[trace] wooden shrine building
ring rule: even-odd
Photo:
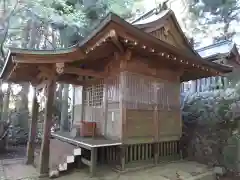
[[[202,92],[211,91],[228,88],[229,87],[230,79],[232,83],[237,83],[235,82],[239,80],[238,76],[240,68],[240,57],[238,49],[236,44],[232,42],[227,40],[224,40],[204,47],[199,48],[195,48],[198,53],[204,60],[209,61],[220,64],[232,67],[232,72],[228,73],[223,76],[216,76],[205,78],[195,80],[182,83],[182,86],[181,91],[183,94],[187,93],[191,93]]]
[[[81,158],[82,162],[90,166],[91,173],[95,172],[96,164],[103,163],[110,164],[122,171],[132,162],[148,162],[156,164],[163,160],[163,157],[179,157],[179,142],[182,132],[180,105],[180,82],[212,76],[217,76],[232,71],[229,67],[204,60],[193,50],[183,34],[171,9],[159,13],[152,22],[146,22],[130,24],[111,12],[88,37],[75,46],[65,50],[42,51],[11,48],[8,58],[2,71],[1,78],[6,81],[16,83],[29,82],[38,90],[46,88],[46,110],[40,159],[41,163],[40,170],[41,174],[48,173],[50,132],[52,117],[52,109],[56,82],[73,84],[77,86],[83,86],[83,115],[78,117],[81,122],[90,121],[92,126],[90,134],[91,138],[87,137],[89,133],[82,133],[87,126],[81,126],[79,137],[55,136],[76,145],[88,153]],[[33,117],[29,141],[30,150],[33,146],[35,127]],[[29,152],[28,157],[33,155]]]

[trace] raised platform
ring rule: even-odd
[[[104,137],[99,137],[95,138],[89,137],[71,137],[70,133],[66,132],[54,132],[56,133],[51,133],[52,137],[60,140],[77,146],[80,147],[91,150],[92,148],[105,147],[113,146],[117,146],[122,144],[121,141],[105,139]]]
[[[75,148],[81,148],[81,155],[80,162],[88,166],[89,166],[91,175],[95,175],[97,164],[105,165],[109,165],[118,171],[124,172],[130,169],[136,169],[147,166],[152,165],[154,166],[162,162],[169,162],[178,160],[182,157],[180,157],[179,141],[154,142],[152,143],[130,144],[125,144],[123,145],[121,141],[117,141],[106,139],[102,137],[95,138],[87,137],[71,137],[70,133],[52,133],[52,137],[56,140],[58,140],[75,146]],[[133,166],[134,168],[128,167]],[[143,163],[143,165],[140,164]]]
[[[110,140],[103,137],[99,137],[95,138],[91,137],[72,137],[69,132],[54,132],[56,133],[51,133],[53,140],[57,140],[62,142],[63,143],[67,143],[75,146],[75,148],[80,148],[80,159],[75,157],[75,155],[71,156],[72,161],[75,162],[75,159],[77,163],[77,164],[82,163],[88,166],[90,171],[91,175],[94,176],[96,169],[97,164],[101,163],[102,164],[107,164],[113,162],[115,162],[119,160],[119,155],[117,152],[117,150],[122,143],[119,141]]]

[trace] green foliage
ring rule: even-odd
[[[234,103],[238,100],[240,100],[240,96],[239,95],[235,89],[230,89],[230,88],[226,90],[217,90],[208,92],[198,93],[189,96],[185,102],[183,110],[184,120],[189,121],[196,121],[199,123],[217,123],[226,121],[231,120],[235,118],[233,113],[231,113],[232,107]]]
[[[15,0],[5,0],[6,4],[4,6],[6,10],[4,14],[4,18],[2,20],[2,30],[0,27],[0,44],[5,46],[4,50],[7,51],[7,46],[12,46],[21,48],[40,49],[44,49],[61,48],[73,45],[91,32],[94,27],[111,11],[116,13],[124,18],[128,18],[134,16],[134,4],[142,1],[140,0],[124,0],[120,1],[114,0],[90,0],[86,1],[70,0],[35,0],[21,1],[21,3]],[[55,31],[56,39],[55,45],[52,44],[50,35],[46,35]],[[31,33],[35,28],[34,36],[34,40],[31,42],[31,38],[25,33]]]
[[[227,145],[225,146],[223,150],[224,162],[225,166],[229,169],[233,171],[237,171],[238,163],[238,158],[236,158],[238,155],[238,145],[240,142],[240,135],[238,134],[233,134],[227,141]]]
[[[33,12],[43,19],[54,24],[63,24],[69,26],[75,26],[82,29],[84,27],[87,32],[92,31],[92,24],[96,25],[104,17],[111,11],[118,14],[124,18],[130,18],[133,14],[131,13],[135,2],[140,1],[128,0],[120,0],[122,1],[114,0],[92,0],[84,1],[83,0],[81,4],[80,1],[72,0],[29,0],[27,4],[28,7],[31,7],[31,11]]]
[[[184,132],[189,135],[187,136],[190,149],[193,153],[196,159],[207,160],[202,163],[208,163],[217,165],[223,165],[229,169],[235,171],[237,167],[237,163],[239,160],[238,147],[240,142],[239,135],[239,131],[240,111],[239,107],[240,103],[240,87],[237,82],[237,84],[231,86],[231,88],[216,90],[208,92],[197,93],[189,95],[184,101],[183,112],[182,111],[183,116]]]
[[[191,18],[190,25],[192,28],[193,33],[202,33],[206,36],[209,36],[209,31],[214,31],[214,33],[210,34],[214,37],[214,41],[220,41],[224,39],[232,39],[235,34],[239,32],[234,27],[239,21],[239,1],[237,0],[210,0],[212,1],[206,0],[188,0],[188,5],[191,16],[189,17]]]

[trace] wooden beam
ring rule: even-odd
[[[90,76],[98,78],[104,78],[108,77],[108,74],[103,72],[99,72],[91,70],[79,68],[71,67],[68,67],[64,68],[64,73],[67,74],[73,74],[81,76]]]
[[[91,161],[90,161],[85,158],[81,157],[81,161],[83,164],[88,166],[91,167]]]
[[[125,51],[123,46],[120,41],[119,42],[118,36],[114,36],[113,38],[112,36],[112,41],[117,48],[118,48],[121,53],[124,53]]]
[[[124,55],[124,60],[127,61],[131,60],[132,58],[132,51],[129,49],[127,49]]]
[[[91,151],[91,157],[90,164],[91,162],[90,171],[92,177],[96,175],[96,171],[97,159],[97,150],[99,150],[95,147],[96,148],[92,148]]]
[[[46,88],[48,81],[49,80],[43,80],[43,81],[39,83],[39,84],[35,86],[37,91],[39,91],[45,88]]]
[[[84,107],[84,103],[86,96],[85,90],[86,90],[84,86],[82,86],[82,90],[81,95],[82,93],[81,104],[81,112],[80,121],[82,122],[85,118],[84,114],[85,116],[84,112],[85,114],[84,110],[85,108]]]
[[[159,138],[159,113],[158,115],[159,111],[159,108],[157,103],[155,104],[154,105],[154,114],[153,118],[154,122],[154,129],[155,133],[154,133],[155,135],[154,140],[155,138],[155,143],[153,144],[154,152],[154,164],[157,165],[159,160],[159,148],[158,144]],[[157,99],[158,93],[158,91],[155,87],[154,89],[154,99]]]
[[[57,82],[61,84],[73,84],[71,85],[81,86],[85,84],[85,82],[84,81],[80,81],[76,79],[68,79],[70,80],[65,79],[61,80],[63,79],[58,79]]]
[[[39,66],[38,69],[43,72],[44,72],[48,75],[52,75],[51,76],[56,74],[55,71],[55,69],[51,66],[52,67],[43,66]]]
[[[56,72],[55,68],[52,67],[54,66],[48,67],[44,66],[40,66],[37,68],[41,71],[40,76],[41,76],[48,79],[52,79],[56,76]]]
[[[131,59],[132,61],[132,51],[128,49],[127,49],[123,56],[118,57],[116,57],[121,59],[119,59],[120,61],[120,68],[122,71],[126,70],[127,66],[127,64],[128,64]],[[136,68],[138,68],[137,65]]]
[[[107,70],[109,74],[115,73],[114,74],[118,73],[116,72],[124,71],[126,69],[127,65],[127,61],[128,61],[132,59],[132,53],[130,49],[128,49],[123,52],[125,53],[115,52],[114,55],[115,56],[113,56],[111,61],[106,65],[105,70],[106,72]]]
[[[104,121],[104,136],[107,137],[107,131],[108,115],[108,82],[109,84],[108,79],[106,79],[106,82],[105,80],[103,91],[104,91],[103,96],[104,94],[103,101],[103,105]]]
[[[99,84],[99,79],[88,79],[90,80],[85,80],[83,85],[85,86],[92,85]]]
[[[37,101],[37,95],[36,88],[34,88],[33,104],[32,107],[32,117],[30,125],[29,136],[27,146],[27,159],[26,164],[34,164],[34,160],[35,144],[35,140],[37,132],[37,125],[38,115],[38,111],[39,105]]]
[[[18,57],[20,58],[14,58],[13,61],[14,63],[31,64],[49,64],[64,63],[70,63],[78,60],[75,59],[77,58],[70,59],[62,58],[64,59],[57,58],[59,59],[51,59],[51,58],[46,56],[45,59],[37,59],[37,60],[33,58],[24,58]]]
[[[6,80],[10,79],[10,78],[16,69],[18,65],[17,63],[15,64],[14,65],[12,69],[6,79]]]
[[[51,129],[52,123],[53,106],[54,98],[54,94],[56,85],[55,81],[49,81],[47,87],[47,97],[45,113],[43,130],[43,134],[40,153],[40,174],[41,176],[48,175],[49,173],[50,146]]]
[[[126,157],[125,158],[127,147],[126,145],[122,145],[121,147],[120,145],[120,155],[121,167],[121,171],[125,171]]]
[[[120,92],[121,96],[119,104],[120,111],[120,115],[122,122],[122,134],[121,139],[124,144],[126,140],[127,128],[127,121],[126,114],[127,112],[126,107],[124,101],[126,97],[124,97],[124,93],[126,90],[126,82],[124,81],[124,77],[126,76],[125,72],[121,72],[120,75]]]
[[[51,67],[52,68],[44,66],[39,66],[38,68],[40,72],[37,76],[36,79],[40,79],[39,80],[40,83],[36,86],[37,90],[39,90],[45,88],[49,81],[54,80],[56,80],[56,76],[57,78],[55,70]]]

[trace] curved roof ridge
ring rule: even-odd
[[[133,24],[136,23],[141,20],[144,19],[145,19],[149,16],[153,14],[151,13],[155,13],[153,12],[157,10],[155,7],[154,9],[152,9],[146,13],[137,18],[131,22],[129,23]]]
[[[163,23],[159,21],[162,21],[163,19],[167,19],[168,17],[172,18],[173,22],[176,27],[178,31],[184,39],[185,43],[191,52],[195,55],[199,57],[201,57],[198,53],[193,47],[190,43],[188,39],[180,26],[173,10],[169,8],[165,10],[160,11],[155,14],[157,16],[147,21],[145,20],[151,17],[148,13],[152,12],[151,16],[155,15],[153,14],[154,10],[158,10],[155,8],[153,9],[147,13],[145,14],[148,14],[148,17],[144,17],[143,19],[144,14],[142,17],[138,18],[138,21],[136,21],[132,24],[140,28],[144,27],[143,28],[147,26],[152,26],[149,24],[156,23],[156,22]],[[141,21],[142,19],[142,23]]]
[[[202,51],[210,48],[215,47],[219,45],[225,44],[226,43],[230,43],[234,45],[236,43],[231,42],[233,41],[228,40],[224,40],[219,42],[211,44],[210,45],[198,48],[194,49],[197,51]]]
[[[177,19],[173,10],[169,9],[170,16],[173,18],[173,22],[174,22],[178,30],[182,36],[185,42],[188,47],[196,56],[201,57],[191,44],[184,32],[180,26],[180,25],[177,20]]]
[[[58,48],[51,50],[41,50],[33,49],[21,48],[9,47],[9,49],[11,52],[11,54],[17,53],[32,54],[64,54],[73,52],[77,50],[78,48],[79,41],[78,43],[72,46],[65,48]]]

